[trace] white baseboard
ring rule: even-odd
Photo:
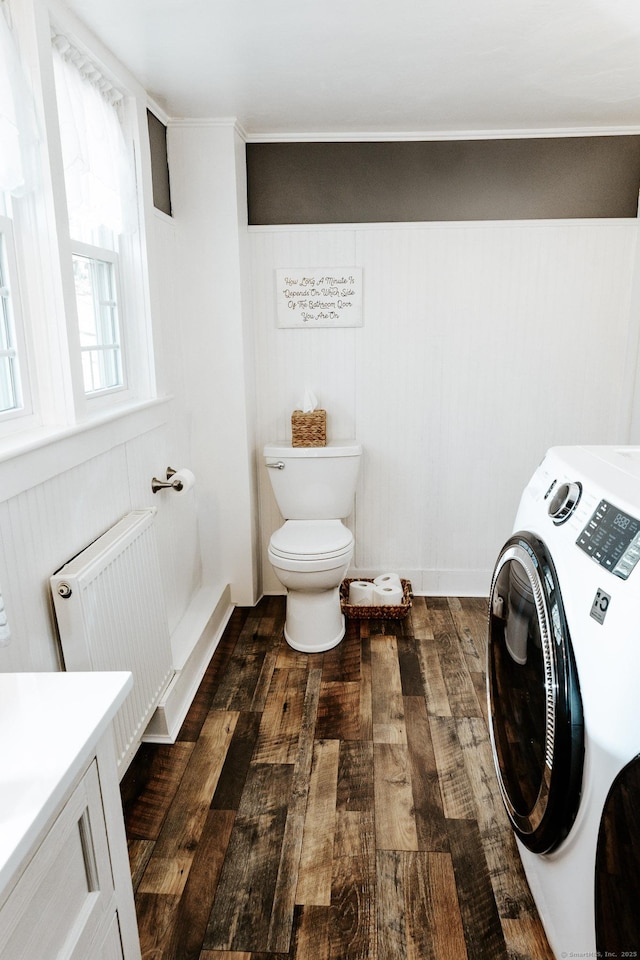
[[[210,661],[233,611],[230,595],[230,588],[227,584],[223,589],[204,588],[199,591],[172,636],[171,642],[176,670],[161,699],[142,737],[142,742],[167,743],[174,742]]]

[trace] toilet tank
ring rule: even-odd
[[[353,441],[333,441],[322,447],[294,447],[289,444],[267,444],[263,451],[268,473],[279,509],[285,519],[343,519],[351,515],[362,451],[361,446]]]

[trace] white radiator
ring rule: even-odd
[[[132,672],[134,680],[133,690],[116,717],[114,724],[118,762],[125,769],[133,755],[162,694],[173,674],[172,658],[154,526],[155,508],[131,512],[60,569],[50,580],[65,669],[69,671],[94,671],[127,670]]]

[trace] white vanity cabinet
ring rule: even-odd
[[[117,774],[111,722],[132,684],[129,673],[89,673],[0,675],[0,957],[4,960],[141,960]]]

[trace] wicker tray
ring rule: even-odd
[[[355,578],[343,580],[340,589],[340,594],[342,611],[346,617],[356,619],[402,619],[406,617],[412,605],[412,586],[409,580],[401,579],[403,590],[403,601],[397,605],[388,604],[376,605],[353,605],[348,602],[350,584]],[[356,578],[358,579],[373,582],[373,578]]]
[[[304,412],[300,410],[294,410],[291,417],[292,431],[292,447],[309,446],[326,446],[326,412],[323,408],[310,412]]]

